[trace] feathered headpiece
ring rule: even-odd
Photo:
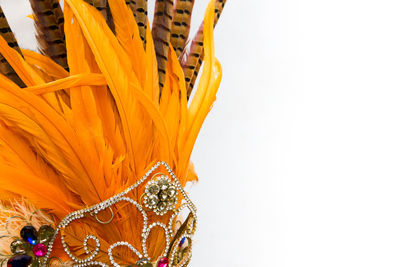
[[[190,158],[194,144],[205,117],[212,107],[221,78],[221,67],[214,55],[213,29],[222,11],[226,0],[210,0],[203,23],[192,41],[188,42],[191,15],[194,0],[156,0],[154,18],[150,28],[147,16],[147,0],[65,0],[63,10],[57,0],[31,0],[40,53],[20,49],[0,7],[0,262],[9,266],[159,266],[187,266],[191,256],[192,237],[196,228],[196,208],[184,190],[186,184],[197,179]],[[189,101],[202,61],[204,65],[197,88]]]

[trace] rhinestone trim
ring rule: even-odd
[[[111,209],[114,204],[125,201],[135,206],[143,214],[142,245],[142,252],[139,251],[128,242],[124,241],[120,241],[113,244],[107,249],[110,262],[112,266],[119,267],[120,265],[114,261],[112,250],[120,246],[126,246],[137,255],[140,259],[144,259],[148,258],[147,247],[147,239],[151,231],[155,227],[160,227],[164,229],[166,245],[163,254],[158,257],[168,257],[168,253],[173,232],[172,228],[174,219],[184,208],[188,208],[193,215],[194,219],[191,234],[183,235],[191,241],[197,219],[196,208],[181,185],[178,179],[168,164],[164,161],[160,161],[155,164],[140,180],[120,193],[100,203],[90,207],[73,212],[66,216],[60,223],[56,229],[54,234],[48,245],[48,251],[43,260],[41,266],[46,267],[50,257],[56,237],[70,224],[74,221],[82,218],[88,215],[95,217],[101,211],[107,209]],[[172,214],[167,225],[157,221],[148,226],[148,219],[146,211],[141,204],[126,196],[131,191],[147,180],[154,171],[161,166],[165,167],[173,182],[183,197],[184,201],[179,209]],[[94,260],[100,250],[101,245],[99,239],[93,235],[87,235],[83,242],[83,247],[88,257],[81,259],[72,254],[62,234],[60,236],[62,245],[66,254],[70,257],[76,267],[87,266],[94,266],[109,267],[108,264]],[[171,267],[173,267],[173,261],[177,247],[176,243],[172,250],[172,254],[169,256]],[[88,240],[93,240],[96,244],[95,250],[91,251],[88,246]],[[104,222],[99,221],[99,223],[106,224],[112,222],[113,215],[110,221]],[[181,266],[187,262],[176,265]]]

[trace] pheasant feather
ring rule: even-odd
[[[13,48],[20,53],[21,53],[20,49],[13,33],[10,27],[2,9],[0,5],[0,34],[7,42],[9,46]],[[25,84],[22,81],[18,76],[15,71],[10,65],[4,57],[0,54],[0,73],[6,76],[19,86],[24,88]]]
[[[185,48],[185,51],[181,58],[181,64],[185,74],[185,78],[187,91],[187,97],[189,98],[191,94],[195,84],[204,57],[203,40],[203,23],[198,30],[195,36],[190,45]],[[215,0],[215,10],[214,27],[215,27],[219,19],[225,4],[226,0]]]
[[[36,30],[37,30],[37,38],[39,45],[39,50],[45,55],[53,60],[65,69],[68,70],[67,55],[65,44],[64,25],[64,18],[61,7],[57,0],[30,0],[31,6],[34,14]]]
[[[127,4],[133,12],[137,25],[139,29],[140,38],[142,39],[144,47],[146,47],[146,37],[148,8],[147,5],[147,0],[127,0]]]
[[[90,4],[96,8],[103,16],[107,23],[110,28],[113,29],[113,20],[110,9],[107,2],[109,2],[106,0],[83,0],[86,2]]]
[[[154,14],[154,18],[153,22],[152,33],[157,59],[158,66],[159,80],[160,89],[162,89],[164,85],[166,70],[166,66],[168,58],[168,52],[170,40],[172,20],[173,4],[173,0],[156,0]]]
[[[66,57],[69,69],[64,68],[50,52],[38,53],[24,49],[20,52],[13,48],[7,36],[0,36],[0,53],[26,87],[13,82],[12,76],[0,74],[0,226],[4,224],[10,214],[21,214],[21,206],[15,203],[23,203],[27,210],[37,210],[36,214],[51,214],[51,222],[58,226],[71,212],[95,206],[122,192],[134,202],[117,204],[110,209],[88,214],[83,218],[60,230],[49,256],[73,265],[88,257],[87,250],[95,251],[92,240],[87,240],[89,234],[95,236],[100,244],[93,261],[114,265],[111,261],[116,260],[120,266],[135,266],[145,257],[154,264],[172,250],[166,244],[172,240],[171,247],[181,240],[180,236],[172,237],[173,231],[164,231],[163,225],[176,224],[177,219],[171,217],[173,209],[164,216],[149,212],[146,219],[134,203],[141,207],[146,189],[141,177],[157,162],[164,161],[169,165],[183,188],[189,182],[198,180],[190,159],[195,142],[203,123],[215,100],[222,74],[220,64],[215,57],[213,33],[214,19],[214,0],[210,1],[206,13],[202,30],[202,46],[204,57],[204,65],[197,89],[190,104],[188,103],[184,72],[171,41],[171,27],[174,2],[167,0],[157,0],[152,30],[148,25],[144,1],[107,0],[109,1],[65,0],[63,12]],[[33,1],[36,6],[35,16],[43,31],[48,30],[45,25],[61,26],[47,21],[51,12],[44,11],[48,1]],[[110,253],[108,249],[121,240],[125,240],[141,254],[131,250],[116,249]],[[0,239],[0,251],[7,255],[9,246],[9,239]],[[191,214],[183,227],[189,227],[195,216]],[[175,209],[186,208],[178,198]],[[106,221],[111,212],[112,218],[107,224],[98,224],[102,220]],[[144,229],[150,231],[147,240],[143,241]],[[58,238],[60,234],[67,245],[62,245]],[[176,30],[185,36],[187,28]],[[135,184],[139,184],[132,191],[125,190]],[[0,256],[0,262],[13,256]],[[179,236],[186,231],[175,231]],[[110,16],[113,22],[110,28]]]
[[[193,8],[195,0],[176,0],[174,7],[174,14],[172,23],[171,34],[171,43],[173,47],[178,58],[179,58],[185,47],[190,31],[191,15]]]

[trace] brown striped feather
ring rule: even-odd
[[[185,50],[180,59],[181,64],[184,71],[187,93],[187,97],[189,98],[193,89],[204,57],[203,42],[203,23],[197,32],[190,45],[190,47],[186,47]],[[220,17],[224,7],[226,0],[215,0],[215,10],[214,27],[215,27]]]
[[[106,0],[83,0],[93,6],[102,14],[111,30],[114,32],[114,25],[111,13],[111,11],[108,5],[108,1]]]
[[[172,22],[173,2],[172,0],[156,0],[152,30],[152,34],[157,60],[158,65],[159,81],[160,89],[162,89],[165,81],[166,66],[168,55],[171,27]]]
[[[0,7],[0,35],[7,41],[8,45],[16,50],[20,53],[21,53],[20,49],[13,33],[9,25],[1,6]],[[0,53],[0,72],[19,86],[21,87],[25,87],[25,85],[19,77],[14,70],[2,55]]]
[[[49,57],[65,69],[68,70],[67,56],[65,43],[64,24],[64,19],[62,9],[57,0],[30,0],[31,5],[35,18],[35,25],[37,32],[36,38],[37,38],[39,45],[39,50],[45,55]]]
[[[190,31],[191,15],[193,8],[195,0],[176,0],[175,2],[174,9],[172,25],[171,32],[171,43],[178,57],[181,55],[186,44]]]
[[[133,13],[137,24],[139,29],[139,33],[144,45],[145,48],[146,46],[146,39],[147,21],[148,7],[147,0],[126,0],[126,4],[129,6]]]
[[[204,56],[203,53],[203,24],[202,24],[190,44],[185,50],[180,59],[181,63],[184,73],[187,92],[187,96],[189,100],[189,98],[194,86],[194,84]]]

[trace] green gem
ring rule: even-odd
[[[27,266],[29,267],[40,267],[40,263],[38,259],[34,259],[30,265]]]
[[[170,186],[167,191],[169,197],[173,197],[176,195],[176,191],[177,192],[175,187],[174,186]]]
[[[159,190],[160,192],[160,187],[156,184],[154,184],[150,186],[149,189],[148,188],[150,194],[158,194]]]
[[[168,179],[164,178],[160,179],[158,182],[159,187],[160,185],[161,190],[165,190],[167,189],[169,184]]]
[[[168,197],[168,193],[166,191],[162,191],[159,193],[159,197],[161,201],[165,201]]]
[[[188,247],[183,248],[179,249],[175,255],[175,257],[174,261],[176,264],[174,266],[179,264],[184,258],[188,256],[190,252],[190,248]],[[186,264],[182,266],[187,266],[187,264]]]
[[[55,231],[51,226],[47,225],[42,225],[44,226],[41,226],[38,232],[38,239],[39,243],[43,244],[47,244],[53,238]]]
[[[183,250],[181,249],[177,251],[175,258],[176,258],[176,262],[180,263],[179,262],[183,259]]]
[[[147,259],[142,259],[138,261],[137,261],[135,265],[135,267],[153,267],[152,263]]]
[[[154,206],[158,204],[159,200],[157,196],[155,195],[151,195],[148,199],[148,203],[150,206]]]
[[[29,248],[29,244],[25,242],[25,241],[21,239],[16,239],[18,240],[14,240],[10,245],[11,252],[14,254],[23,254],[27,253],[27,252]]]
[[[164,202],[159,202],[157,206],[158,208],[158,210],[163,211],[167,208],[167,204]]]
[[[174,206],[175,204],[176,198],[169,198],[168,201],[167,200],[169,206]]]

